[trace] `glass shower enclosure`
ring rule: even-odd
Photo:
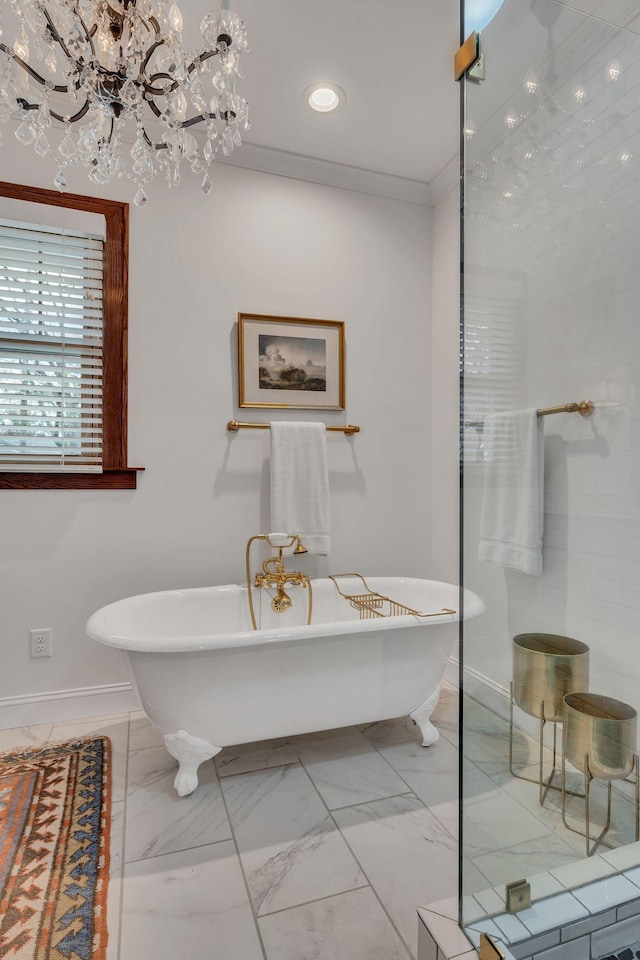
[[[463,762],[461,776],[461,922],[476,943],[484,931],[520,958],[589,936],[576,955],[598,958],[640,939],[630,920],[640,909],[636,744],[637,713],[640,709],[640,83],[640,4],[544,0],[506,0],[479,35],[485,79],[463,78],[463,283],[461,443],[463,505],[462,584],[483,599],[485,613],[464,623],[461,662]],[[547,943],[536,947],[529,938],[544,935]]]

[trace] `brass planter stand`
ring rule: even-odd
[[[639,763],[636,751],[637,727],[637,714],[634,708],[623,702],[601,695],[585,693],[570,693],[564,699],[563,745],[562,762],[562,817],[565,827],[585,837],[587,857],[591,856],[599,845],[613,846],[604,839],[611,825],[612,781],[626,779],[635,770],[635,841],[640,840],[640,794]],[[567,760],[584,775],[585,824],[584,833],[566,822],[566,764]],[[596,838],[591,835],[590,811],[590,789],[593,779],[607,780],[607,818],[604,828]]]
[[[552,783],[557,771],[557,724],[563,721],[565,696],[575,690],[588,689],[589,677],[589,649],[587,645],[572,638],[551,634],[530,633],[517,635],[513,639],[513,678],[510,695],[509,748],[509,770],[514,777],[538,784],[540,805],[542,805],[549,789],[561,790],[562,786]],[[514,704],[529,715],[539,719],[539,744],[538,775],[536,779],[516,773],[513,768],[513,710]],[[545,780],[543,772],[544,729],[547,722],[553,723],[553,762],[550,776]],[[581,795],[565,789],[566,793],[577,796]]]

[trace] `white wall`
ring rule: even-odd
[[[433,208],[432,372],[431,377],[432,446],[431,564],[434,578],[457,583],[459,578],[459,461],[458,444],[459,422],[459,377],[460,263],[459,185],[454,186]]]
[[[126,682],[125,668],[118,654],[85,638],[84,623],[94,609],[119,597],[157,589],[243,580],[244,544],[251,534],[268,530],[268,432],[228,434],[224,426],[229,418],[268,420],[270,411],[238,411],[235,320],[238,311],[345,320],[347,347],[347,410],[322,417],[328,424],[349,421],[362,426],[357,438],[329,435],[333,549],[330,559],[305,561],[311,574],[353,569],[372,574],[428,575],[431,571],[431,420],[431,225],[429,208],[219,165],[213,193],[205,199],[190,176],[173,192],[158,183],[145,210],[131,209],[129,391],[130,464],[145,466],[136,491],[0,491],[1,704],[8,698]],[[56,170],[13,141],[8,130],[3,149],[2,179],[48,187]],[[28,660],[28,628],[49,626],[54,630],[54,654],[51,660]],[[92,192],[82,170],[68,180],[72,192]],[[128,200],[133,192],[126,182],[104,191],[105,195]],[[23,708],[21,722],[37,713]]]

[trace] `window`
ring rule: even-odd
[[[0,465],[1,469],[102,470],[102,338],[103,238],[55,228],[0,220]]]
[[[126,385],[128,205],[5,183],[0,185],[0,197],[97,213],[105,219],[104,239],[73,228],[45,227],[13,218],[0,220],[0,488],[136,488],[136,468],[128,468],[126,447],[127,389]]]
[[[487,454],[483,433],[484,420],[490,414],[511,410],[517,407],[521,377],[520,368],[521,343],[519,318],[522,314],[522,300],[473,295],[466,296],[461,345],[465,348],[461,363],[463,374],[464,405],[463,458],[465,462],[484,462]]]

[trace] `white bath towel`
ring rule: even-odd
[[[487,457],[478,549],[478,559],[491,561],[539,576],[542,572],[544,437],[542,422],[535,409],[489,415],[484,421],[484,438]]]
[[[270,476],[271,480],[271,528],[300,536],[303,544],[310,554],[327,555],[330,549],[329,500],[329,486],[326,443],[326,431],[323,423],[278,421],[270,423],[271,445]]]

